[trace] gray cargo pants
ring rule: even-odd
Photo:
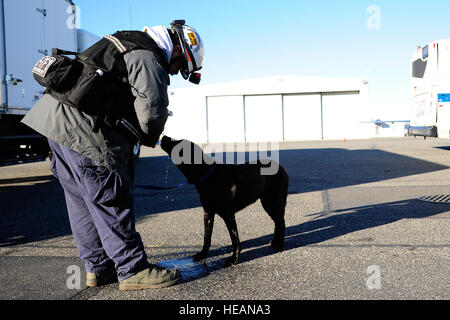
[[[49,140],[50,147],[53,154],[51,165],[51,169],[59,181],[64,191],[68,214],[72,231],[80,257],[84,261],[87,272],[100,272],[109,268],[116,268],[119,281],[123,280],[149,267],[145,250],[140,236],[135,229],[135,219],[133,205],[132,186],[124,181],[133,181],[132,177],[128,179],[122,179],[120,175],[111,171],[92,160],[64,146]],[[130,168],[129,172],[123,174],[133,175],[134,168]]]

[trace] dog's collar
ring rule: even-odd
[[[215,171],[216,167],[217,166],[212,166],[208,173],[200,178],[199,178],[195,184],[199,184],[203,182],[210,177],[211,174]]]

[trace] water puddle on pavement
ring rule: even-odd
[[[182,259],[168,260],[158,262],[158,266],[171,269],[174,268],[178,269],[181,273],[182,277],[184,281],[189,281],[201,278],[206,276],[210,274],[211,269],[208,265],[193,261],[193,258],[180,258]]]

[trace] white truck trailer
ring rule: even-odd
[[[411,125],[408,130],[408,135],[429,137],[450,138],[450,39],[445,39],[432,42],[422,47],[418,47],[411,58],[412,73],[411,82]]]
[[[77,8],[71,0],[0,0],[0,70],[1,74],[0,109],[0,159],[2,163],[32,157],[46,157],[49,151],[47,142],[44,138],[19,122],[23,117],[41,97],[44,89],[34,79],[32,75],[33,66],[42,56],[51,54],[51,49],[55,47],[71,51],[82,51],[98,39],[94,34],[78,29]]]

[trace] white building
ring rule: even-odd
[[[169,109],[175,114],[167,121],[165,134],[177,138],[184,138],[198,143],[211,142],[253,142],[276,141],[351,139],[369,138],[374,135],[375,127],[373,123],[362,123],[369,119],[368,96],[368,84],[366,80],[360,79],[287,76],[277,76],[265,78],[255,79],[171,90],[169,92]]]

